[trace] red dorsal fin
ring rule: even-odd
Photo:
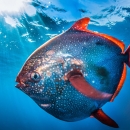
[[[84,31],[97,35],[105,38],[111,41],[121,48],[122,52],[124,51],[125,46],[123,42],[113,37],[106,34],[98,33],[88,30],[87,27],[90,20],[90,18],[86,17],[84,18],[83,18],[74,23],[74,25],[68,30],[75,30]]]
[[[92,113],[92,117],[93,116],[97,119],[104,124],[115,128],[119,128],[118,124],[108,116],[101,110],[103,109],[98,109],[98,110]]]
[[[84,18],[83,18],[74,23],[74,24],[70,29],[82,31],[86,31],[87,30],[87,26],[90,20],[90,18],[86,17]]]

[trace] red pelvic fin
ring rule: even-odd
[[[112,95],[112,94],[107,93],[103,92],[100,91],[91,86],[85,79],[81,73],[81,72],[78,71],[78,70],[74,70],[72,71],[67,74],[67,78],[75,89],[76,89],[84,95],[95,100],[105,100],[109,101],[111,99]]]
[[[126,64],[130,67],[130,44],[124,54],[128,57],[127,62],[126,60]]]
[[[84,18],[83,18],[74,23],[74,25],[69,29],[71,30],[72,29],[73,30],[86,31],[87,29],[88,24],[90,20],[91,19],[86,17]]]
[[[98,109],[98,110],[92,113],[92,117],[93,116],[102,123],[111,127],[118,128],[119,128],[118,124],[112,119],[103,112],[102,109]]]

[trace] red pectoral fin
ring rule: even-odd
[[[110,100],[112,96],[112,94],[110,94],[103,92],[97,90],[88,83],[81,74],[77,75],[79,74],[76,74],[76,72],[72,72],[72,75],[68,78],[69,80],[72,85],[73,86],[80,92],[86,96],[93,99],[98,100]],[[69,74],[70,76],[71,71]]]
[[[101,110],[103,109],[98,109],[98,110],[92,113],[92,117],[93,116],[97,119],[104,124],[115,128],[119,128],[118,124],[108,116]]]

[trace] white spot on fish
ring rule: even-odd
[[[47,108],[51,106],[51,104],[41,104],[41,107]]]
[[[73,71],[73,69],[70,70]]]
[[[40,89],[40,93],[42,93],[42,89]]]
[[[84,76],[88,76],[88,74],[86,73],[84,73]]]
[[[47,71],[46,74],[47,77],[51,77],[52,73],[49,71]]]
[[[94,79],[92,82],[93,83],[95,83]]]

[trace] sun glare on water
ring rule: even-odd
[[[0,0],[0,12],[4,12],[13,13],[14,12],[15,13],[16,12],[20,12],[26,3],[31,2],[31,0]]]

